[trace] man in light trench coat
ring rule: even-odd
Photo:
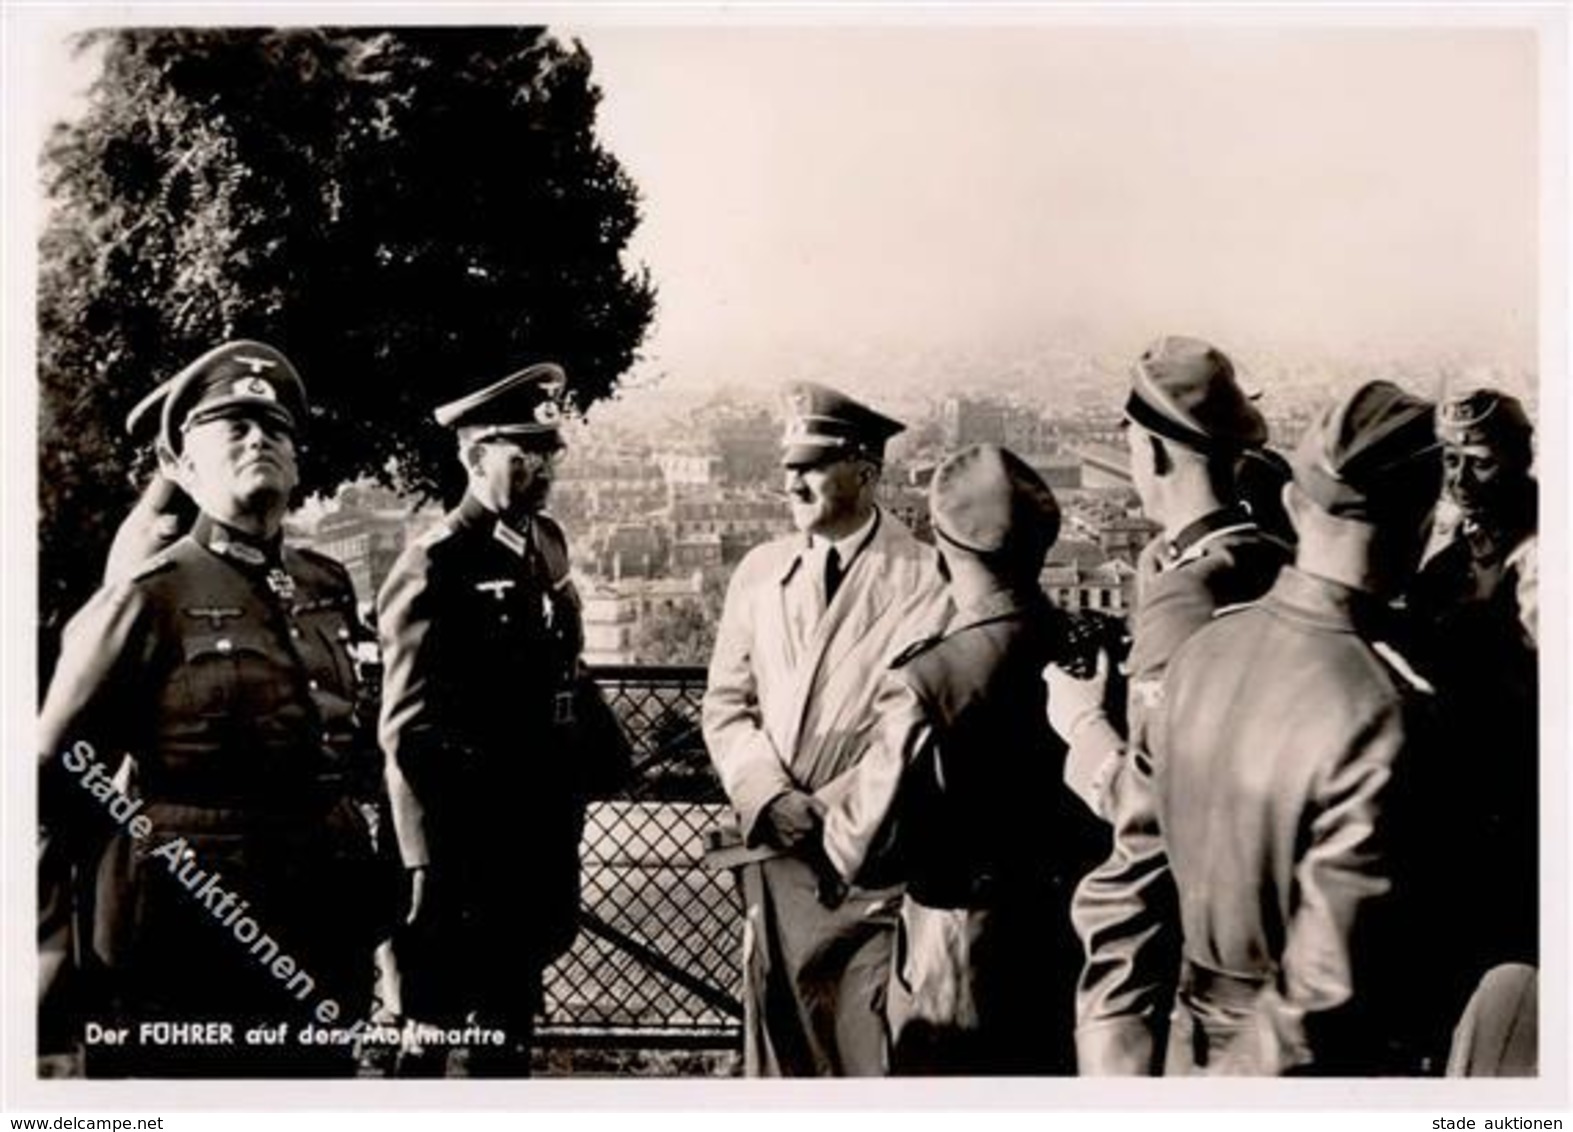
[[[746,906],[744,945],[745,1071],[751,1076],[880,1075],[888,1066],[883,1005],[901,890],[852,888],[835,908],[825,907],[819,894],[829,870],[819,851],[821,814],[847,784],[846,773],[860,761],[875,729],[874,694],[886,666],[907,644],[939,630],[947,607],[934,553],[874,503],[886,441],[904,426],[833,390],[807,383],[793,388],[782,462],[797,534],[757,547],[740,563],[730,583],[711,663],[702,724],[712,760],[739,818],[747,862],[738,869]]]

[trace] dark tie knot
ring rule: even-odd
[[[832,545],[828,550],[826,557],[825,572],[825,592],[827,605],[832,601],[843,577],[843,568],[837,548]]]

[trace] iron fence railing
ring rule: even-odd
[[[633,745],[635,771],[622,791],[590,805],[582,847],[581,929],[574,947],[546,973],[544,1017],[537,1033],[546,1044],[674,1045],[723,1048],[740,1042],[741,918],[729,875],[710,873],[702,864],[703,834],[726,810],[725,797],[711,767],[700,732],[699,713],[705,678],[703,667],[606,666],[592,672]]]

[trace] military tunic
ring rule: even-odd
[[[405,865],[427,867],[434,907],[395,940],[405,1014],[424,1021],[460,1023],[471,1013],[504,1027],[515,1042],[526,1040],[539,1002],[541,970],[569,948],[577,929],[580,842],[585,810],[585,768],[570,757],[564,738],[566,700],[578,675],[582,636],[578,597],[570,579],[566,540],[556,522],[539,513],[518,531],[468,495],[429,535],[405,548],[378,597],[384,676],[381,736],[398,839]]]
[[[1073,1074],[1074,990],[1080,955],[1068,918],[1071,887],[1106,846],[1107,834],[1061,783],[1064,746],[1046,722],[1041,668],[1057,650],[1057,624],[1045,599],[1001,592],[959,611],[942,636],[920,643],[895,660],[873,709],[880,722],[871,749],[849,776],[850,784],[824,816],[826,854],[845,878],[905,883],[887,1001],[893,1072],[900,1074]]]
[[[1082,1024],[1098,1039],[1082,1049],[1114,1060],[1092,1061],[1090,1069],[1142,1070],[1133,1052],[1157,1058],[1165,1015],[1174,1010],[1163,1066],[1166,1074],[1411,1074],[1438,1068],[1464,986],[1450,932],[1442,922],[1460,816],[1448,751],[1436,742],[1430,688],[1393,644],[1405,636],[1387,608],[1370,596],[1287,567],[1266,598],[1199,631],[1175,655],[1129,780],[1149,797],[1177,902],[1154,916],[1148,888],[1132,887],[1123,904],[1108,900],[1078,920],[1092,946],[1082,993]]]
[[[1106,924],[1114,922],[1158,952],[1167,947],[1170,962],[1177,962],[1172,935],[1164,928],[1175,916],[1175,896],[1158,830],[1153,797],[1140,780],[1151,773],[1140,751],[1146,717],[1175,651],[1222,608],[1254,600],[1267,591],[1291,554],[1288,546],[1257,528],[1238,508],[1225,508],[1191,525],[1174,541],[1156,540],[1142,553],[1130,667],[1129,748],[1120,746],[1111,760],[1105,743],[1102,781],[1084,772],[1090,761],[1073,750],[1067,762],[1067,781],[1075,792],[1112,823],[1113,841],[1109,856],[1083,879],[1073,900],[1073,919],[1088,956],[1077,1001],[1079,1065],[1081,1074],[1150,1074],[1160,1069],[1166,1008],[1152,1001],[1135,980],[1123,948],[1107,948]]]
[[[95,595],[70,623],[41,717],[44,822],[69,839],[106,826],[105,810],[82,785],[84,762],[99,762],[106,777],[130,753],[129,796],[139,800],[150,831],[139,838],[127,822],[116,831],[125,849],[100,874],[94,948],[113,974],[125,1017],[311,1021],[321,1000],[332,997],[342,1023],[365,1013],[371,988],[373,945],[387,918],[372,825],[378,788],[350,651],[354,638],[354,592],[341,565],[311,551],[257,543],[203,515],[187,536]],[[268,1069],[289,1058],[236,1044],[209,1061],[202,1050],[144,1048],[130,1072],[245,1072],[250,1061]],[[308,999],[279,979],[232,923],[215,928],[214,887],[247,904],[246,915],[314,984]]]
[[[1416,655],[1436,687],[1452,746],[1488,758],[1472,789],[1474,851],[1460,880],[1483,894],[1475,919],[1484,929],[1478,941],[1485,961],[1537,963],[1539,951],[1539,694],[1536,601],[1537,537],[1533,531],[1491,535],[1461,525],[1426,564],[1407,599],[1423,633]]]
[[[1125,737],[1109,727],[1093,727],[1077,735],[1066,762],[1066,783],[1096,814],[1110,819],[1112,782],[1122,769],[1127,741],[1136,735],[1173,652],[1220,608],[1253,600],[1265,592],[1291,553],[1288,546],[1260,528],[1241,507],[1224,507],[1190,524],[1172,540],[1154,539],[1139,555],[1132,615],[1132,650],[1124,665],[1128,683]]]

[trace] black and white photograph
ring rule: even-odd
[[[5,1106],[16,1113],[121,1113],[179,1123],[181,1113],[658,1107],[1051,1110],[1085,1127],[1101,1112],[1408,1110],[1416,1128],[1560,1129],[1568,1113],[1568,6],[764,5],[9,5],[5,9],[4,370]]]

